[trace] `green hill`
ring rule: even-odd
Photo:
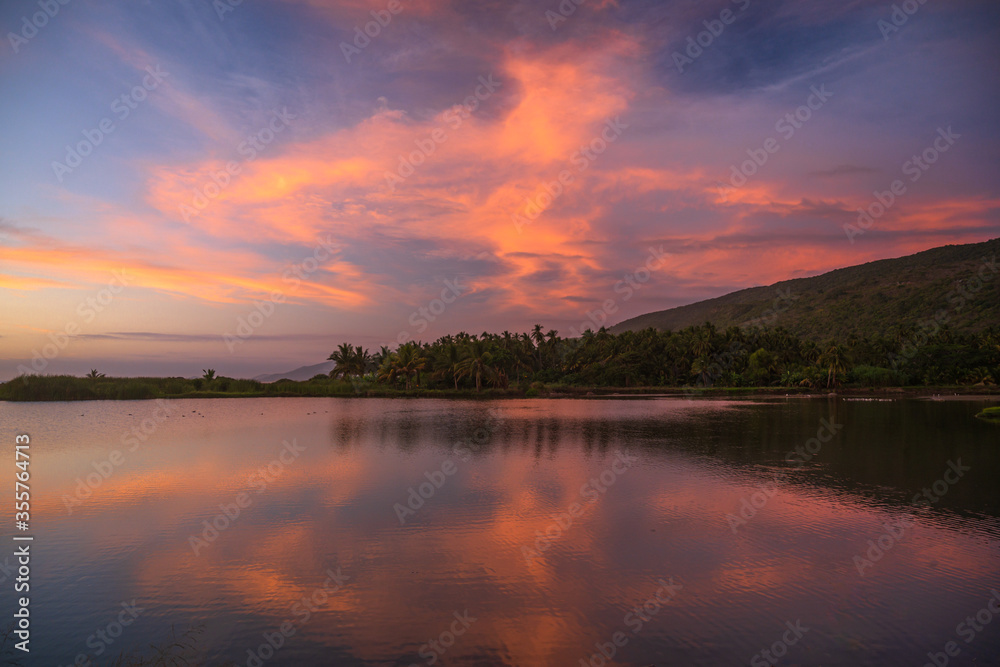
[[[833,338],[844,341],[853,333],[860,337],[918,325],[938,315],[947,315],[946,323],[954,331],[975,332],[1000,323],[1000,268],[997,261],[1000,250],[1000,237],[983,243],[944,246],[901,258],[882,260],[836,270],[814,277],[783,281],[770,286],[745,289],[716,298],[632,318],[612,327],[611,332],[636,331],[651,327],[662,330],[677,330],[710,322],[720,328],[752,325],[756,322],[782,327],[801,337],[818,341]]]

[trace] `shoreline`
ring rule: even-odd
[[[284,398],[388,398],[411,399],[417,398],[494,400],[498,399],[629,398],[798,398],[806,399],[834,398],[883,400],[920,398],[930,400],[1000,400],[1000,386],[876,387],[841,387],[831,390],[795,387],[719,387],[699,388],[685,387],[582,387],[557,385],[527,389],[485,389],[479,392],[471,389],[402,389],[374,386],[359,387],[346,391],[351,386],[299,386],[298,391],[197,391],[175,394],[158,392],[140,396],[129,395],[73,397],[53,395],[12,398],[0,397],[1,403],[16,403],[73,402],[107,400],[171,400],[194,399]]]

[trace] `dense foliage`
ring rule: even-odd
[[[794,336],[782,328],[731,327],[722,332],[709,323],[675,332],[651,330],[613,334],[606,330],[586,331],[581,338],[565,339],[537,324],[531,334],[451,334],[431,343],[409,342],[392,351],[384,347],[374,355],[360,347],[343,343],[329,358],[336,363],[332,376],[405,387],[449,388],[516,387],[526,389],[536,382],[592,387],[685,386],[832,388],[838,386],[993,385],[1000,376],[1000,330],[994,327],[975,334],[955,334],[946,326],[899,327],[889,335],[817,343]]]

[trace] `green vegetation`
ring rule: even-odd
[[[977,414],[975,417],[988,421],[1000,424],[1000,407],[989,407]]]
[[[125,400],[168,398],[199,398],[277,396],[331,396],[356,395],[355,384],[349,381],[334,381],[325,376],[305,382],[286,380],[265,384],[257,381],[222,377],[186,379],[177,377],[165,378],[140,377],[136,378],[101,378],[96,380],[65,375],[53,376],[26,375],[16,378],[0,385],[0,400],[19,401]]]
[[[635,317],[611,327],[614,333],[652,328],[675,331],[709,321],[722,329],[762,321],[769,325],[779,324],[796,336],[818,342],[833,338],[844,342],[851,336],[861,337],[896,327],[915,327],[942,314],[953,332],[979,332],[1000,322],[1000,278],[995,258],[1000,252],[1000,238],[983,243],[941,247],[905,257],[878,261],[837,270],[813,277],[780,282],[768,287],[758,287],[734,292],[718,298]]]
[[[17,401],[137,400],[168,398],[214,398],[375,396],[396,397],[470,395],[476,392],[466,389],[445,391],[414,386],[409,389],[377,383],[374,377],[341,379],[320,375],[306,381],[282,380],[270,383],[216,376],[210,383],[202,379],[137,377],[133,378],[104,378],[97,384],[86,378],[64,375],[25,375],[0,384],[0,400]],[[514,388],[508,391],[489,389],[482,392],[482,397],[494,397],[520,395]]]
[[[780,327],[776,329],[731,327],[723,331],[708,323],[674,332],[651,329],[614,335],[605,329],[584,332],[582,338],[566,339],[537,325],[530,334],[460,334],[445,336],[432,343],[409,342],[390,352],[386,347],[374,354],[345,343],[332,357],[339,365],[333,370],[336,375],[386,387],[483,391],[485,387],[539,393],[557,387],[596,388],[697,388],[720,387],[734,388],[791,387],[829,389],[840,387],[963,386],[993,387],[1000,376],[1000,329],[992,327],[977,333],[956,334],[945,325],[934,329],[897,327],[887,335],[817,343],[799,338]],[[352,367],[340,366],[339,358],[352,358]]]
[[[409,342],[392,351],[385,347],[374,354],[359,346],[343,343],[330,357],[336,364],[330,376],[318,375],[305,382],[282,380],[271,383],[217,376],[208,368],[202,378],[121,378],[57,376],[22,376],[0,385],[0,400],[22,401],[280,396],[524,396],[597,393],[626,390],[641,394],[669,388],[690,390],[779,388],[809,390],[844,388],[943,387],[991,391],[1000,376],[1000,329],[993,326],[977,333],[955,333],[946,325],[935,329],[896,327],[885,336],[855,337],[820,344],[796,337],[784,329],[730,327],[723,331],[708,323],[674,332],[651,329],[613,334],[606,330],[586,331],[581,338],[567,339],[537,324],[530,334],[459,334],[445,336],[432,343]]]

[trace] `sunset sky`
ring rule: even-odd
[[[459,332],[524,331],[537,322],[567,334],[610,299],[615,303],[607,323],[755,286],[953,243],[972,243],[1000,236],[1000,66],[1000,5],[968,0],[810,2],[743,0],[614,1],[360,0],[193,1],[102,3],[85,0],[4,2],[0,17],[0,380],[15,376],[20,365],[48,372],[199,376],[203,367],[239,378],[319,363],[342,341],[374,346]],[[899,178],[906,190],[864,233],[849,239],[845,229]],[[665,256],[646,282],[615,290],[660,247]],[[935,163],[914,166],[926,149]]]

